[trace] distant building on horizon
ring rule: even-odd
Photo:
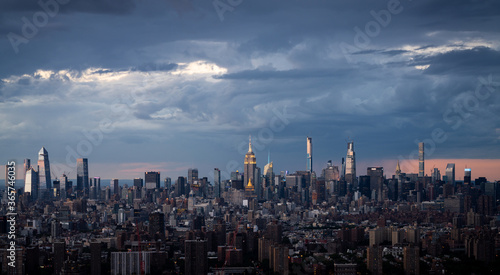
[[[160,188],[160,172],[152,171],[148,172],[145,172],[145,188],[148,189],[156,189]]]
[[[83,194],[87,194],[89,191],[89,180],[88,163],[88,159],[86,158],[78,158],[77,161],[77,183],[76,187],[77,195],[79,196],[83,196]]]
[[[455,163],[448,163],[446,169],[446,182],[452,184],[450,185],[455,186]]]
[[[464,171],[464,185],[471,185],[471,168],[465,168]]]
[[[221,196],[221,174],[219,169],[218,168],[214,168],[214,194],[215,198],[220,198]]]

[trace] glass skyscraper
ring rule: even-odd
[[[39,197],[40,199],[44,199],[47,198],[51,194],[47,191],[52,188],[52,183],[51,179],[50,166],[48,154],[47,150],[43,147],[42,147],[38,155],[38,173],[39,179],[38,183]]]
[[[82,193],[87,194],[89,193],[89,182],[88,163],[88,159],[86,158],[81,158],[77,159],[77,184],[76,189],[79,196],[83,195],[82,194]]]

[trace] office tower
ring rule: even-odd
[[[384,180],[383,176],[384,170],[383,172],[383,167],[368,167],[367,170],[367,174],[370,178],[370,191],[377,190],[377,192],[380,190],[383,184]]]
[[[352,141],[347,143],[347,151],[345,169],[345,178],[346,182],[354,186],[356,185],[356,170],[355,155],[353,142]]]
[[[249,143],[249,149],[245,156],[244,161],[244,186],[247,186],[251,181],[252,186],[256,181],[255,170],[256,172],[256,159],[255,155],[252,150],[251,138],[250,136]]]
[[[170,177],[166,177],[164,180],[164,188],[168,190],[172,189],[171,188],[171,179]]]
[[[160,172],[151,171],[149,172],[145,172],[145,185],[146,189],[156,189],[160,188]]]
[[[440,181],[441,180],[441,176],[440,172],[438,168],[433,168],[432,177],[432,182],[435,183],[436,181]]]
[[[88,163],[88,159],[86,158],[78,158],[77,161],[77,187],[76,185],[77,196],[83,196],[84,194],[88,194],[89,190],[89,180]]]
[[[91,179],[90,190],[89,195],[90,199],[100,200],[100,192],[101,191],[100,184],[100,177],[95,177]]]
[[[471,183],[471,169],[469,168],[465,168],[464,171],[464,185],[470,185]]]
[[[419,172],[418,176],[420,177],[424,177],[425,176],[424,169],[424,144],[425,143],[421,142],[419,144]]]
[[[26,172],[30,169],[31,165],[30,159],[24,159],[24,179],[26,183]],[[7,180],[6,183],[7,185]],[[7,176],[7,173],[6,174]]]
[[[449,183],[453,186],[455,186],[455,164],[453,163],[448,163],[446,169],[447,184],[448,183]]]
[[[96,241],[92,241],[90,244],[91,260],[91,275],[100,275],[101,273],[101,243]]]
[[[359,191],[360,193],[368,198],[372,197],[371,196],[370,183],[370,176],[360,176],[359,179]]]
[[[255,192],[257,199],[257,200],[261,200],[262,196],[261,170],[259,167],[255,167],[254,175],[255,181],[255,185],[254,183],[255,188]]]
[[[175,196],[178,197],[186,194],[185,185],[186,187],[186,181],[185,177],[183,177],[179,176],[176,182],[175,191]]]
[[[54,267],[54,274],[60,274],[61,271],[63,267],[64,263],[66,259],[65,254],[66,256],[65,242],[61,241],[58,241],[53,243],[54,257],[53,261]]]
[[[154,240],[158,239],[154,236],[157,234],[157,237],[162,240],[165,240],[165,217],[164,213],[160,212],[154,212],[149,214],[149,234]]]
[[[31,166],[27,171],[25,177],[25,183],[24,192],[26,193],[30,193],[31,200],[34,201],[38,199],[39,192],[38,191],[38,182],[39,178],[37,170],[36,172]]]
[[[214,168],[214,194],[216,198],[220,198],[221,196],[221,184],[220,171],[218,168]]]
[[[188,171],[188,184],[190,185],[194,184],[194,182],[198,180],[198,169],[196,168],[189,168]]]
[[[309,171],[311,174],[313,169],[312,151],[312,139],[311,137],[307,137],[307,158],[306,167],[306,171]]]
[[[185,240],[185,274],[196,275],[203,275],[207,274],[208,270],[207,251],[208,251],[207,242],[206,240]]]
[[[134,182],[134,186],[141,188],[143,187],[143,179],[141,178],[136,178],[132,181]]]
[[[38,174],[39,178],[38,185],[39,195],[39,199],[49,199],[50,195],[48,191],[52,188],[52,184],[50,170],[50,166],[48,154],[47,150],[46,150],[43,146],[39,152],[38,159]]]
[[[120,194],[119,181],[118,179],[112,179],[110,183],[110,188],[113,188],[113,194]]]
[[[68,181],[67,176],[64,174],[63,174],[60,181],[60,195],[62,200],[64,200],[67,198],[68,194],[68,192],[71,192],[72,186],[71,187],[72,182],[70,181]]]

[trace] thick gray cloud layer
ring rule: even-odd
[[[215,167],[225,167],[233,160],[241,162],[242,145],[251,133],[254,137],[259,165],[263,166],[270,149],[277,169],[298,170],[305,168],[305,135],[313,136],[317,171],[330,158],[338,165],[345,152],[345,139],[351,138],[355,140],[358,157],[377,164],[379,160],[407,157],[416,147],[415,141],[432,139],[434,130],[439,129],[446,133],[446,141],[437,143],[431,158],[498,158],[500,129],[500,47],[498,1],[323,1],[225,1],[166,0],[162,1],[43,1],[44,5],[31,1],[1,1],[0,6],[0,161],[33,157],[41,146],[46,146],[54,161],[65,163],[70,149],[96,163],[161,162],[200,167],[202,174]],[[111,124],[111,129],[100,128],[100,123]],[[89,141],[93,148],[83,149]]]

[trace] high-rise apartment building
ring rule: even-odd
[[[306,171],[308,171],[311,173],[312,173],[313,167],[312,150],[312,139],[311,137],[307,137],[307,148],[306,146],[307,154]]]
[[[419,172],[418,176],[420,177],[424,177],[425,176],[424,159],[424,144],[425,143],[421,142],[419,144]]]
[[[198,275],[202,275],[207,274],[208,270],[208,260],[207,255],[208,249],[206,240],[185,240],[185,274]]]

